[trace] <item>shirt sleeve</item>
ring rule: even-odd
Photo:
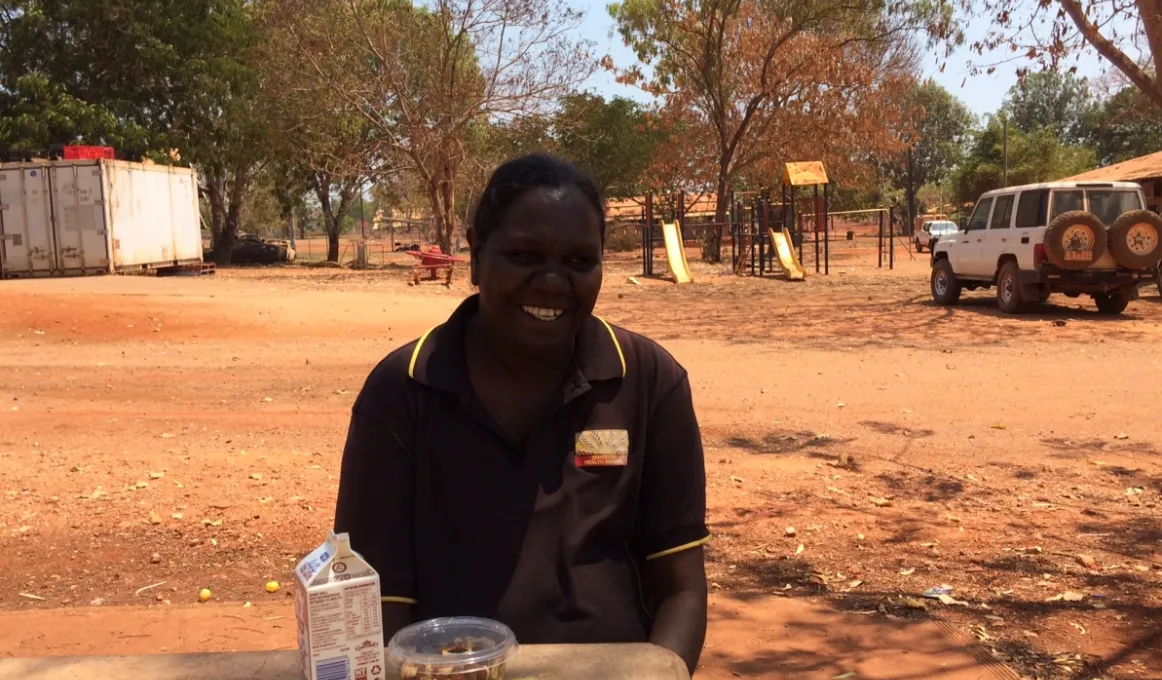
[[[648,428],[646,451],[643,466],[640,506],[641,527],[639,548],[640,556],[648,561],[703,545],[710,540],[706,520],[706,488],[704,459],[700,432],[693,406],[691,390],[687,376],[683,373],[677,385],[664,394],[651,415]]]
[[[382,601],[415,604],[416,593],[413,539],[413,455],[414,409],[408,408],[403,377],[396,385],[380,385],[374,372],[354,405],[342,461],[334,530],[349,533],[352,548],[363,556],[380,575]]]

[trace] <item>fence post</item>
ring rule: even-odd
[[[645,219],[645,224],[643,230],[643,276],[653,276],[653,223],[654,219],[653,210],[653,192],[646,194]]]
[[[894,225],[895,222],[894,217],[894,207],[890,208],[888,230],[889,246],[889,269],[894,269],[894,242],[895,244]]]
[[[824,273],[829,276],[829,246],[831,235],[831,225],[832,219],[829,214],[829,185],[825,184],[823,188],[823,195],[822,216],[824,231]]]
[[[878,263],[877,267],[882,269],[883,265],[884,233],[884,227],[885,213],[883,209],[878,211],[879,223],[877,253]]]

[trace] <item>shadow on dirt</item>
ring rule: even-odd
[[[1160,453],[1154,445],[1147,442],[1108,442],[1103,439],[1071,439],[1064,437],[1047,437],[1040,440],[1049,448],[1068,456],[1091,456],[1096,453],[1144,453],[1148,456],[1156,456]]]
[[[914,439],[921,439],[931,437],[935,435],[935,431],[930,429],[922,428],[909,428],[898,424],[876,421],[864,421],[859,424],[882,435],[896,435]]]
[[[907,620],[965,613],[977,622],[973,626],[985,655],[992,653],[1025,676],[1048,680],[1088,680],[1095,677],[1123,677],[1120,672],[1135,665],[1145,669],[1162,663],[1162,607],[1146,605],[1157,588],[1153,569],[1148,565],[1162,539],[1162,519],[1116,512],[1110,519],[1086,519],[1084,514],[1053,531],[1054,535],[1017,549],[1009,535],[1026,534],[1037,518],[1023,513],[982,552],[960,550],[952,543],[932,540],[933,521],[914,516],[913,509],[903,503],[873,510],[881,544],[890,544],[893,561],[888,565],[861,562],[837,563],[819,555],[821,539],[772,537],[771,545],[746,545],[756,531],[746,525],[763,520],[762,513],[749,513],[729,523],[732,540],[720,553],[712,547],[708,560],[717,592],[745,600],[773,594],[791,597],[825,597],[831,607],[877,616],[889,615],[897,626],[907,626]],[[1093,614],[1096,609],[1107,610],[1137,633],[1132,641],[1101,657],[1032,644],[1019,633],[1059,629]],[[862,652],[839,632],[826,637],[827,646],[720,659],[729,670],[749,676],[827,669],[827,659],[856,657]],[[997,497],[997,491],[934,474],[902,471],[877,475],[876,479],[902,497],[922,498],[935,503],[970,503],[984,494]],[[924,587],[944,582],[954,584],[954,597],[970,602],[969,609],[960,609],[921,597]],[[1077,542],[1097,546],[1097,566],[1084,567],[1077,554],[1089,550]],[[900,564],[920,569],[912,580],[896,576]],[[1064,591],[1080,592],[1080,602],[1060,599]],[[799,556],[793,546],[802,539],[809,551]],[[798,502],[783,493],[777,500],[785,506]],[[987,604],[986,618],[977,608]]]
[[[1119,315],[1107,315],[1099,313],[1095,307],[1081,308],[1070,305],[1082,304],[1089,301],[1088,296],[1074,300],[1063,296],[1052,296],[1048,302],[1032,306],[1020,314],[1009,314],[1001,311],[997,306],[995,297],[982,297],[969,293],[954,307],[943,307],[930,300],[920,304],[940,309],[948,309],[954,312],[967,312],[984,316],[1013,320],[1050,322],[1059,320],[1070,321],[1130,322],[1141,320],[1140,316],[1134,314],[1132,305],[1126,312]]]
[[[957,497],[966,492],[965,486],[961,481],[936,474],[910,474],[906,471],[901,470],[879,474],[875,477],[884,484],[896,495],[922,499],[928,502],[935,502],[946,501]],[[974,496],[980,497],[992,494],[973,489]]]
[[[806,453],[809,457],[830,459],[834,457],[825,453],[833,448],[854,442],[855,438],[835,438],[828,435],[808,431],[774,430],[757,439],[745,437],[731,437],[724,440],[728,446],[741,448],[753,454],[765,455],[770,454],[782,455]]]

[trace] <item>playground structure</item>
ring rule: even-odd
[[[658,196],[652,194],[611,205],[611,219],[640,230],[640,249],[643,277],[667,278],[679,284],[694,281],[685,248],[698,246],[711,230],[720,230],[729,242],[732,273],[759,277],[774,276],[793,281],[804,280],[808,271],[829,276],[833,264],[847,268],[872,255],[878,268],[895,268],[897,238],[904,238],[908,230],[892,207],[830,212],[830,181],[822,162],[786,163],[778,202],[772,199],[770,191],[731,192],[724,222],[713,220],[717,198],[714,194],[693,195],[682,192]],[[909,246],[901,243],[905,255],[914,257]],[[659,248],[665,256],[664,265],[658,265]]]

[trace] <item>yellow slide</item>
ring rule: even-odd
[[[806,273],[799,261],[793,245],[788,238],[785,231],[778,231],[768,228],[770,241],[775,250],[780,264],[785,273],[787,280],[792,281],[800,281],[805,279]]]
[[[669,266],[675,283],[691,283],[693,280],[690,272],[680,231],[676,222],[670,223],[662,222],[663,239]]]

